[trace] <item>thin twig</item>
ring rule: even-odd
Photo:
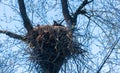
[[[120,40],[120,36],[113,44],[104,58],[102,62],[98,68],[97,72],[95,73],[100,73],[101,70],[108,59],[112,53],[115,47],[119,41]]]

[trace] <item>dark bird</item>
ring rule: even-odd
[[[58,23],[54,20],[52,21],[54,22],[53,26],[64,26]]]

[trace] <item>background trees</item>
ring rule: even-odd
[[[31,22],[30,24],[34,26],[33,27],[37,26],[37,24],[44,25],[49,24],[53,24],[53,20],[57,20],[55,21],[60,22],[64,20],[62,24],[69,27],[70,28],[74,28],[75,32],[73,33],[78,36],[74,39],[78,41],[79,41],[82,48],[88,52],[84,55],[76,56],[77,59],[72,58],[61,68],[60,72],[65,73],[63,72],[67,72],[76,73],[74,72],[81,73],[85,73],[89,72],[93,73],[100,72],[102,73],[107,72],[112,73],[112,72],[116,73],[120,72],[120,64],[119,66],[120,60],[120,56],[119,43],[120,45],[119,39],[120,27],[119,22],[120,12],[120,5],[119,7],[120,1],[118,0],[105,0],[107,1],[101,0],[98,1],[94,0],[95,1],[89,0],[69,0],[66,2],[67,0],[54,0],[56,1],[48,0],[26,0],[25,3],[26,8],[26,12]],[[23,25],[24,17],[22,21],[21,17],[18,2],[17,0],[6,0],[8,1],[1,0],[0,5],[0,33],[4,33],[0,35],[0,65],[1,69],[0,71],[8,73],[19,72],[36,72],[34,68],[32,63],[28,60],[29,55],[27,53],[26,49],[30,48],[24,42],[8,37],[10,36],[18,39],[24,40],[23,38],[18,35],[22,35],[24,36],[32,27],[28,28],[26,32],[25,26],[26,27],[24,23]],[[9,35],[12,32],[18,34],[17,37],[14,37],[14,35]],[[4,30],[11,31],[6,33],[7,32],[2,30]],[[7,34],[8,36],[7,36],[3,34]],[[65,5],[68,4],[68,6]],[[25,10],[20,10],[23,11]]]

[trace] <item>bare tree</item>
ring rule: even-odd
[[[7,30],[2,30],[3,25],[0,25],[1,28],[0,33],[8,36],[11,38],[14,45],[16,42],[17,44],[22,45],[19,52],[15,53],[8,51],[9,53],[7,57],[7,54],[3,56],[1,56],[5,58],[0,58],[1,61],[0,66],[2,70],[0,71],[5,72],[15,72],[15,68],[22,66],[22,64],[26,64],[21,68],[27,68],[24,72],[28,72],[27,70],[30,72],[36,72],[41,73],[39,72],[48,73],[59,73],[57,72],[65,73],[69,72],[73,73],[77,72],[78,73],[92,73],[109,72],[113,72],[119,73],[116,71],[118,71],[120,67],[118,62],[120,62],[120,56],[119,58],[120,53],[118,47],[119,49],[119,42],[120,38],[119,31],[120,33],[119,26],[119,15],[120,17],[119,9],[120,11],[119,6],[116,6],[117,3],[120,3],[119,1],[109,0],[104,1],[100,0],[99,1],[91,0],[72,0],[74,1],[66,0],[57,0],[53,1],[49,0],[48,1],[44,0],[40,1],[35,0],[29,0],[25,2],[24,0],[19,0],[14,4],[18,4],[18,6],[16,5],[11,5],[15,3],[11,1],[10,0],[10,5],[5,3],[1,1],[1,4],[11,7],[16,13],[21,16],[22,20],[22,21],[18,19],[14,19],[15,21],[24,22],[20,24],[23,24],[22,29],[24,28],[23,33],[26,29],[27,32],[23,34],[22,33],[18,31],[17,33]],[[45,20],[44,24],[49,22],[46,22],[47,16],[46,16],[48,11],[48,13],[51,11],[58,11],[56,15],[57,15],[60,20],[51,20],[54,21],[53,25],[40,25],[35,23],[35,21],[41,21]],[[2,52],[1,55],[4,53],[3,47],[10,48],[10,44],[9,43],[10,39],[6,40],[5,44],[0,47]],[[16,55],[20,56],[27,54],[27,55],[22,58],[20,57],[15,56]],[[13,55],[16,60],[10,59]],[[28,62],[26,63],[19,62],[23,60]],[[4,46],[9,44],[9,47]],[[18,40],[15,42],[13,42],[14,40]],[[104,69],[108,69],[107,68],[109,69],[105,71]],[[13,46],[17,46],[19,45],[15,45]],[[28,63],[29,61],[29,65],[27,65]],[[116,66],[116,68],[113,67]],[[21,34],[16,34],[19,33]],[[0,35],[3,36],[5,35]],[[4,62],[2,61],[5,60]]]

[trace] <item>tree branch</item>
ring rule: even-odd
[[[62,12],[66,22],[68,27],[71,28],[72,22],[72,17],[70,15],[68,8],[68,3],[67,5],[68,0],[61,0],[62,8]]]
[[[74,14],[74,18],[78,18],[76,17],[80,14],[86,14],[87,13],[86,10],[83,10],[84,7],[88,4],[92,2],[94,0],[88,1],[89,0],[84,0],[80,6],[78,8]]]
[[[88,4],[92,2],[94,0],[88,1],[89,0],[84,0],[82,4],[81,4],[73,15],[74,16],[71,16],[68,8],[68,0],[61,0],[62,8],[63,15],[67,24],[68,27],[74,29],[75,26],[77,22],[77,18],[78,14],[85,14],[86,12],[86,11],[82,9]]]
[[[98,69],[96,73],[100,73],[100,72],[107,60],[110,56],[118,42],[119,42],[120,38],[120,36],[113,44],[104,58]]]
[[[1,33],[5,34],[12,38],[24,41],[26,41],[26,40],[23,36],[19,35],[16,34],[6,30],[0,30],[0,34]]]
[[[24,1],[25,0],[18,0],[19,8],[21,15],[22,18],[24,23],[24,27],[27,29],[28,33],[33,29],[33,27],[30,21],[30,20],[27,15],[25,6]]]

